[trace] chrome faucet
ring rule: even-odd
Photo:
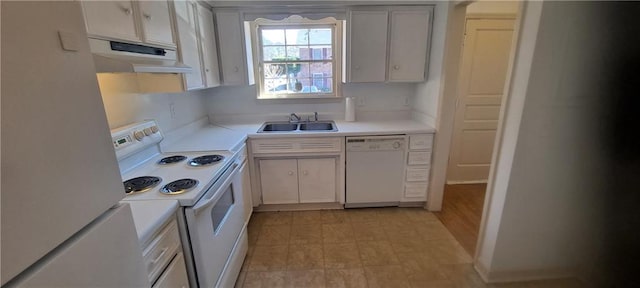
[[[289,116],[289,122],[293,123],[294,122],[298,122],[302,119],[299,116],[294,113],[291,113]]]
[[[317,122],[318,120],[318,112],[314,112],[314,121]]]

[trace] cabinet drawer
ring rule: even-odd
[[[266,153],[285,153],[318,152],[340,152],[342,149],[342,138],[334,137],[326,137],[322,138],[294,138],[272,139],[255,139],[251,141],[253,154]]]
[[[143,253],[144,261],[149,273],[149,278],[152,283],[164,269],[167,264],[175,255],[181,244],[177,227],[177,222],[173,220],[159,233],[145,249]]]
[[[430,164],[431,156],[431,151],[418,152],[414,151],[408,153],[408,165],[428,165]]]
[[[428,183],[409,183],[405,185],[404,197],[408,198],[426,198],[427,195]]]
[[[188,278],[184,261],[183,252],[178,253],[169,266],[154,285],[151,287],[156,288],[189,288]]]
[[[409,138],[409,149],[412,150],[419,150],[430,149],[432,148],[433,140],[433,134],[420,134],[416,135],[410,135]]]
[[[419,168],[416,167],[412,168],[407,168],[406,172],[406,181],[411,182],[424,181],[428,181],[429,177],[429,168],[427,167],[421,167]]]

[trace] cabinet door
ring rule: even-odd
[[[126,40],[137,42],[142,41],[136,28],[133,5],[131,1],[81,1],[85,18],[88,36],[106,37],[106,38]]]
[[[224,85],[242,85],[246,83],[245,78],[246,73],[243,54],[242,31],[241,27],[240,14],[237,12],[225,12],[216,12],[216,18],[218,30],[218,39],[222,39],[225,41],[220,41],[220,68],[222,76],[222,81]]]
[[[249,221],[251,214],[253,210],[252,195],[250,176],[249,167],[247,162],[245,161],[242,165],[240,169],[238,174],[240,178],[241,187],[242,189],[243,199],[245,222]]]
[[[200,53],[197,30],[195,7],[193,2],[189,1],[174,1],[175,13],[175,20],[177,31],[178,49],[183,63],[191,67],[192,67],[192,72],[184,74],[185,84],[185,89],[188,90],[203,88],[204,86]]]
[[[297,160],[293,159],[286,159],[282,160],[259,160],[260,170],[260,176],[263,204],[277,204],[298,203],[298,175]]]
[[[189,284],[185,264],[183,254],[182,252],[179,252],[161,276],[153,286],[153,288],[160,288],[183,287],[189,287]]]
[[[319,159],[298,159],[299,191],[300,203],[332,202],[336,202],[336,169],[335,158],[323,158]]]
[[[198,18],[199,22],[199,36],[201,45],[202,57],[204,71],[205,87],[215,87],[220,86],[220,79],[215,36],[215,31],[213,15],[212,11],[201,5],[197,5]]]
[[[143,32],[144,40],[147,43],[169,46],[175,46],[175,43],[172,31],[170,14],[169,13],[169,3],[166,1],[139,1],[141,20]]]
[[[349,25],[349,40],[350,45],[348,67],[350,82],[385,82],[387,47],[387,35],[388,11],[351,11]]]
[[[390,35],[390,51],[388,67],[389,81],[396,82],[420,82],[425,80],[425,71],[429,42],[431,8],[413,8],[413,10],[399,10],[391,12]]]

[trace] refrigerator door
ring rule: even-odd
[[[1,107],[2,135],[1,188],[2,192],[1,215],[1,285],[34,263],[110,208],[125,196],[112,144],[110,133],[84,25],[80,1],[1,1],[1,45],[2,103]]]
[[[109,210],[84,229],[42,259],[10,282],[8,286],[25,287],[150,287],[146,269],[144,265],[141,248],[137,236],[129,204],[123,204],[115,208]]]

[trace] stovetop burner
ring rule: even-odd
[[[171,164],[180,162],[185,160],[188,157],[181,155],[173,155],[175,156],[170,156],[163,158],[157,162],[159,163],[157,164],[164,165]]]
[[[159,184],[163,180],[159,177],[149,176],[141,176],[143,177],[138,177],[127,180],[123,182],[126,194],[141,193],[149,190]]]
[[[192,189],[197,186],[199,182],[198,180],[185,178],[186,179],[180,179],[167,184],[161,188],[160,192],[164,194],[172,195],[185,193],[186,192]]]
[[[197,157],[192,159],[189,163],[190,166],[201,166],[212,165],[221,161],[225,158],[221,155],[202,155],[204,156]]]

